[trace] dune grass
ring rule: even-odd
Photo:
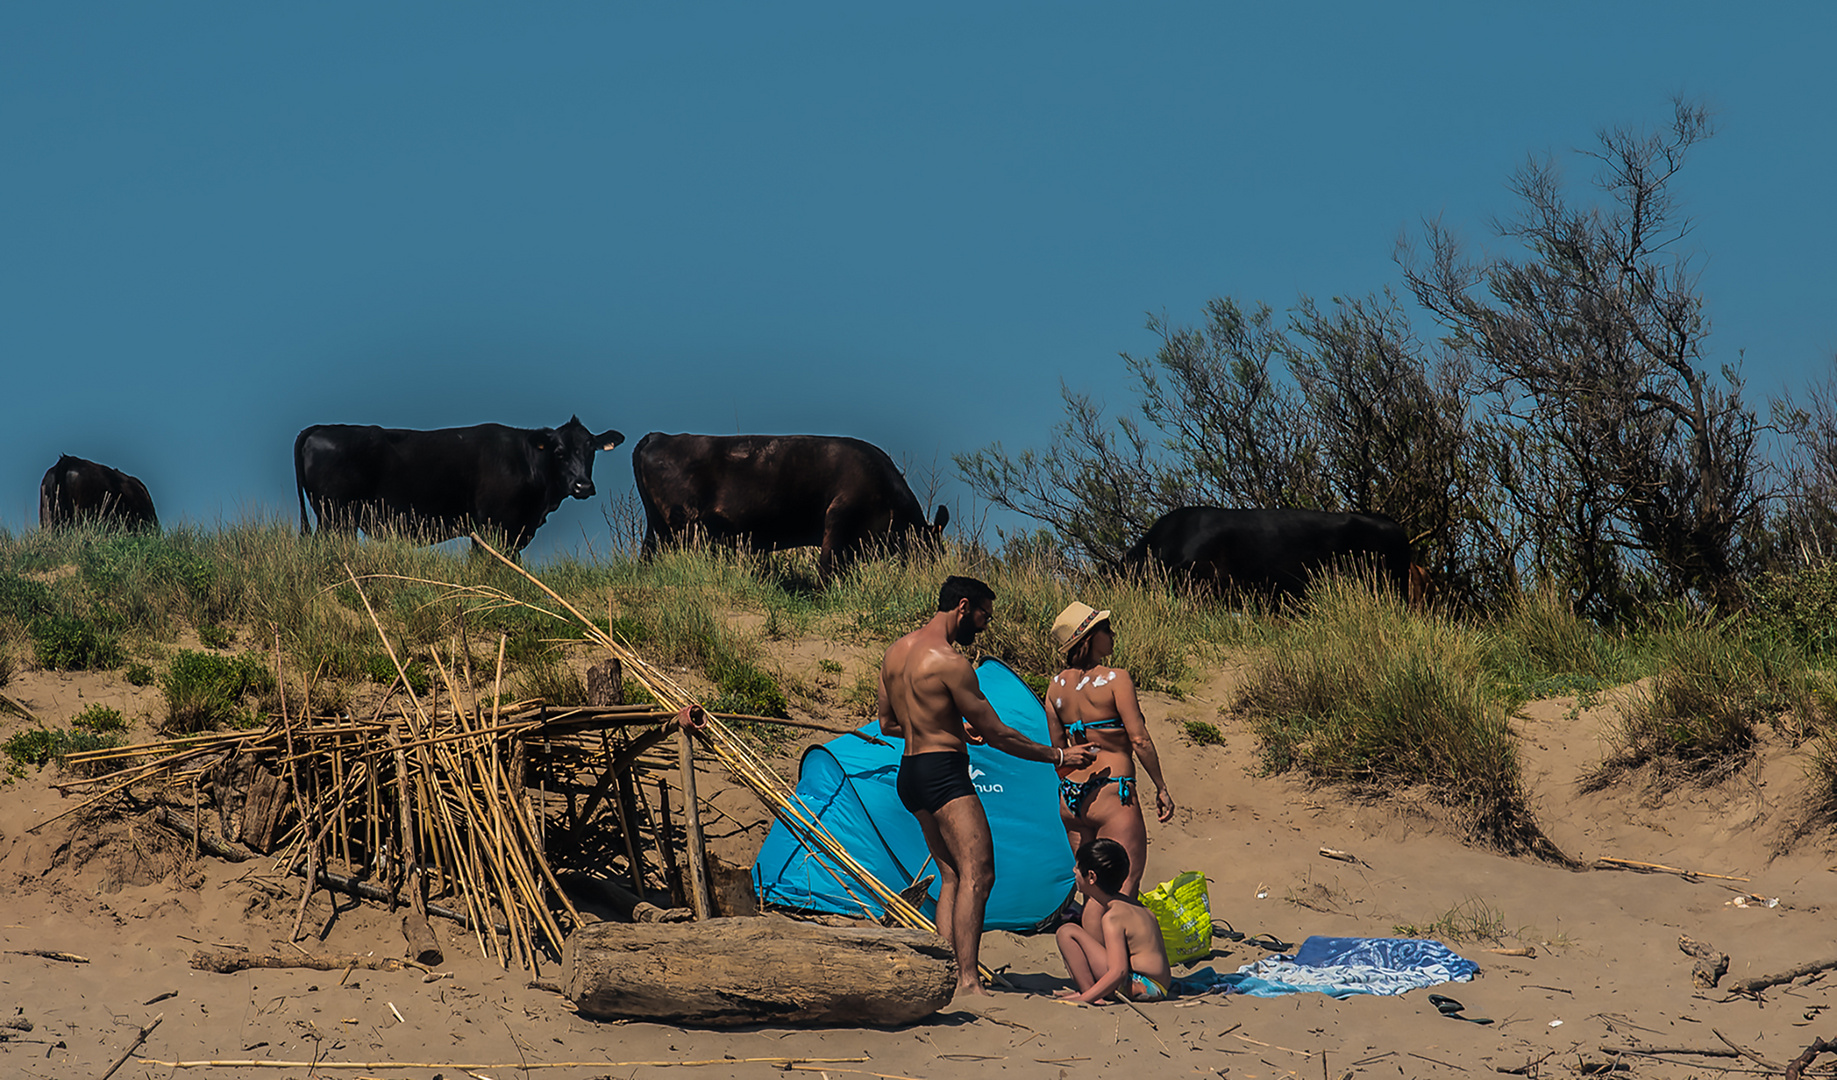
[[[1400,600],[1357,579],[1337,577],[1316,584],[1303,608],[1281,618],[1267,643],[1255,651],[1236,707],[1261,741],[1265,767],[1273,772],[1296,770],[1317,782],[1343,784],[1378,795],[1404,787],[1423,787],[1438,802],[1456,811],[1473,839],[1507,850],[1561,857],[1537,827],[1527,806],[1507,701],[1488,688],[1488,635],[1449,618],[1411,615]]]
[[[544,560],[530,568],[581,610],[655,661],[697,671],[719,710],[782,716],[811,685],[773,662],[773,641],[816,636],[849,643],[869,654],[932,617],[939,583],[951,573],[981,577],[997,591],[996,617],[976,647],[1007,662],[1038,688],[1061,664],[1048,637],[1054,616],[1074,598],[1113,611],[1118,663],[1146,690],[1186,694],[1199,672],[1232,652],[1254,657],[1239,711],[1260,740],[1265,766],[1376,792],[1422,787],[1461,813],[1476,839],[1512,850],[1536,850],[1542,841],[1526,810],[1509,716],[1527,699],[1594,693],[1651,676],[1613,736],[1609,770],[1654,761],[1670,776],[1707,776],[1739,766],[1763,723],[1805,743],[1815,795],[1837,817],[1837,686],[1832,676],[1827,611],[1837,611],[1837,571],[1822,564],[1756,588],[1756,610],[1738,619],[1710,619],[1663,609],[1643,627],[1611,634],[1575,617],[1562,597],[1541,589],[1488,616],[1410,615],[1398,601],[1352,579],[1325,579],[1304,606],[1272,613],[1219,601],[1154,577],[1120,580],[1072,568],[1039,543],[1016,543],[997,553],[968,538],[905,553],[869,553],[820,586],[814,550],[759,554],[687,544],[641,560],[627,543],[605,558]],[[541,613],[547,601],[496,560],[448,548],[300,534],[291,519],[263,518],[210,530],[184,527],[153,535],[97,527],[0,535],[0,667],[120,668],[137,685],[205,684],[213,656],[250,677],[208,705],[170,704],[166,724],[177,729],[247,721],[272,692],[250,673],[270,669],[277,637],[290,682],[312,680],[316,704],[335,709],[395,675],[350,577],[354,574],[421,690],[432,677],[432,654],[468,652],[475,667],[489,671],[504,638],[507,695],[570,704],[585,696],[577,665],[586,658],[579,628]],[[845,714],[871,719],[875,685],[867,671],[840,693]],[[498,590],[535,606],[469,601],[451,586]],[[182,645],[194,633],[203,652]]]

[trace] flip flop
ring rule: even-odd
[[[1437,1009],[1443,1016],[1480,1025],[1489,1025],[1495,1022],[1491,1018],[1469,1017],[1461,1014],[1465,1007],[1458,1000],[1439,994],[1431,994],[1428,999],[1429,1003]]]
[[[1260,933],[1243,938],[1244,943],[1270,952],[1283,953],[1290,951],[1294,948],[1292,943],[1285,942],[1271,934],[1265,933]]]
[[[1214,919],[1212,923],[1212,930],[1215,937],[1235,942],[1239,942],[1245,940],[1245,935],[1235,930],[1228,921],[1220,919]]]

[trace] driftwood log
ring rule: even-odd
[[[949,1003],[956,986],[955,956],[941,937],[913,930],[833,928],[768,915],[756,918],[715,919],[688,924],[639,926],[605,923],[580,927],[565,943],[561,986],[581,1015],[602,1019],[637,1018],[698,1026],[727,1027],[762,1023],[805,1025],[893,1026],[917,1021]]]
[[[1681,934],[1677,942],[1680,950],[1696,959],[1692,972],[1693,984],[1700,988],[1714,988],[1728,969],[1729,957],[1708,944]]]
[[[325,971],[336,971],[352,969],[392,971],[402,971],[410,965],[402,959],[369,955],[329,956],[289,955],[263,955],[227,950],[201,950],[194,953],[189,965],[194,969],[219,973],[230,973],[254,969],[305,969]]]
[[[1837,967],[1837,958],[1803,964],[1783,972],[1735,981],[1726,989],[1732,994],[1751,994],[1773,986],[1791,982],[1800,977],[1832,969]]]
[[[1800,1055],[1787,1065],[1785,1072],[1786,1080],[1801,1080],[1805,1071],[1820,1053],[1837,1052],[1837,1042],[1820,1038],[1815,1040]]]

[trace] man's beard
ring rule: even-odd
[[[973,643],[979,631],[972,623],[966,621],[959,624],[953,637],[953,643],[961,646],[968,647]]]

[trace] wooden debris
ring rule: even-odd
[[[1609,869],[1625,869],[1640,872],[1658,872],[1678,875],[1690,879],[1704,878],[1748,882],[1750,877],[1724,875],[1678,868],[1654,863],[1608,857],[1598,857],[1595,863],[1596,868]]]
[[[1837,968],[1837,958],[1803,964],[1783,972],[1735,981],[1726,989],[1733,994],[1752,994],[1769,987],[1791,982],[1799,977]]]
[[[35,956],[67,963],[86,964],[91,962],[87,957],[71,953],[52,950],[36,949],[23,949],[21,950],[6,950],[10,954]]]
[[[674,908],[665,909],[646,901],[614,882],[581,872],[566,872],[559,876],[563,888],[580,897],[584,902],[611,910],[627,922],[660,923],[690,921],[694,914],[686,909]]]
[[[304,969],[324,971],[347,971],[353,969],[399,971],[411,966],[404,959],[367,955],[296,956],[274,955],[259,955],[240,952],[199,950],[191,957],[190,966],[198,970],[225,974],[254,969]]]
[[[1772,1062],[1762,1057],[1755,1052],[1737,1044],[1724,1035],[1717,1029],[1712,1028],[1711,1033],[1742,1057],[1750,1060],[1773,1072],[1780,1072],[1784,1070],[1784,1066]]]
[[[955,957],[946,942],[934,935],[911,930],[831,928],[775,916],[743,919],[719,919],[673,926],[604,923],[582,927],[568,938],[561,981],[567,996],[583,1016],[603,1019],[634,1018],[714,1028],[758,1024],[896,1026],[926,1017],[950,1002],[956,987]]]
[[[101,1076],[99,1080],[109,1080],[134,1054],[154,1029],[158,1027],[163,1019],[163,1013],[156,1016],[149,1024],[139,1030],[138,1035],[129,1047],[113,1065]]]
[[[444,961],[444,951],[425,913],[405,912],[402,918],[403,931],[407,948],[406,955],[419,964],[435,968]]]
[[[166,826],[185,839],[193,841],[203,852],[228,861],[240,863],[257,857],[257,853],[239,844],[228,842],[197,829],[193,822],[187,821],[164,806],[153,809],[151,817],[152,822]]]
[[[1680,950],[1696,959],[1692,972],[1693,984],[1700,988],[1715,988],[1721,977],[1728,972],[1729,956],[1719,952],[1707,943],[1697,941],[1681,934],[1677,942]]]
[[[716,1066],[757,1063],[789,1068],[836,1063],[857,1063],[871,1060],[866,1056],[832,1058],[810,1057],[763,1057],[684,1060],[530,1062],[526,1061],[481,1063],[381,1061],[357,1062],[318,1060],[311,1061],[250,1059],[174,1060],[138,1059],[142,1064],[171,1069],[208,1068],[241,1068],[308,1069],[316,1072],[339,1071],[449,1070],[467,1072],[478,1070],[525,1071],[556,1069]]]
[[[1837,1053],[1837,1041],[1819,1038],[1807,1047],[1801,1054],[1788,1064],[1784,1072],[1786,1080],[1802,1080],[1805,1071],[1820,1053]]]
[[[1318,853],[1321,857],[1352,863],[1362,862],[1358,857],[1348,852],[1327,847],[1320,847]]]
[[[1522,946],[1520,947],[1503,947],[1489,948],[1485,950],[1490,953],[1510,957],[1520,957],[1528,959],[1536,959],[1537,951],[1534,946]]]

